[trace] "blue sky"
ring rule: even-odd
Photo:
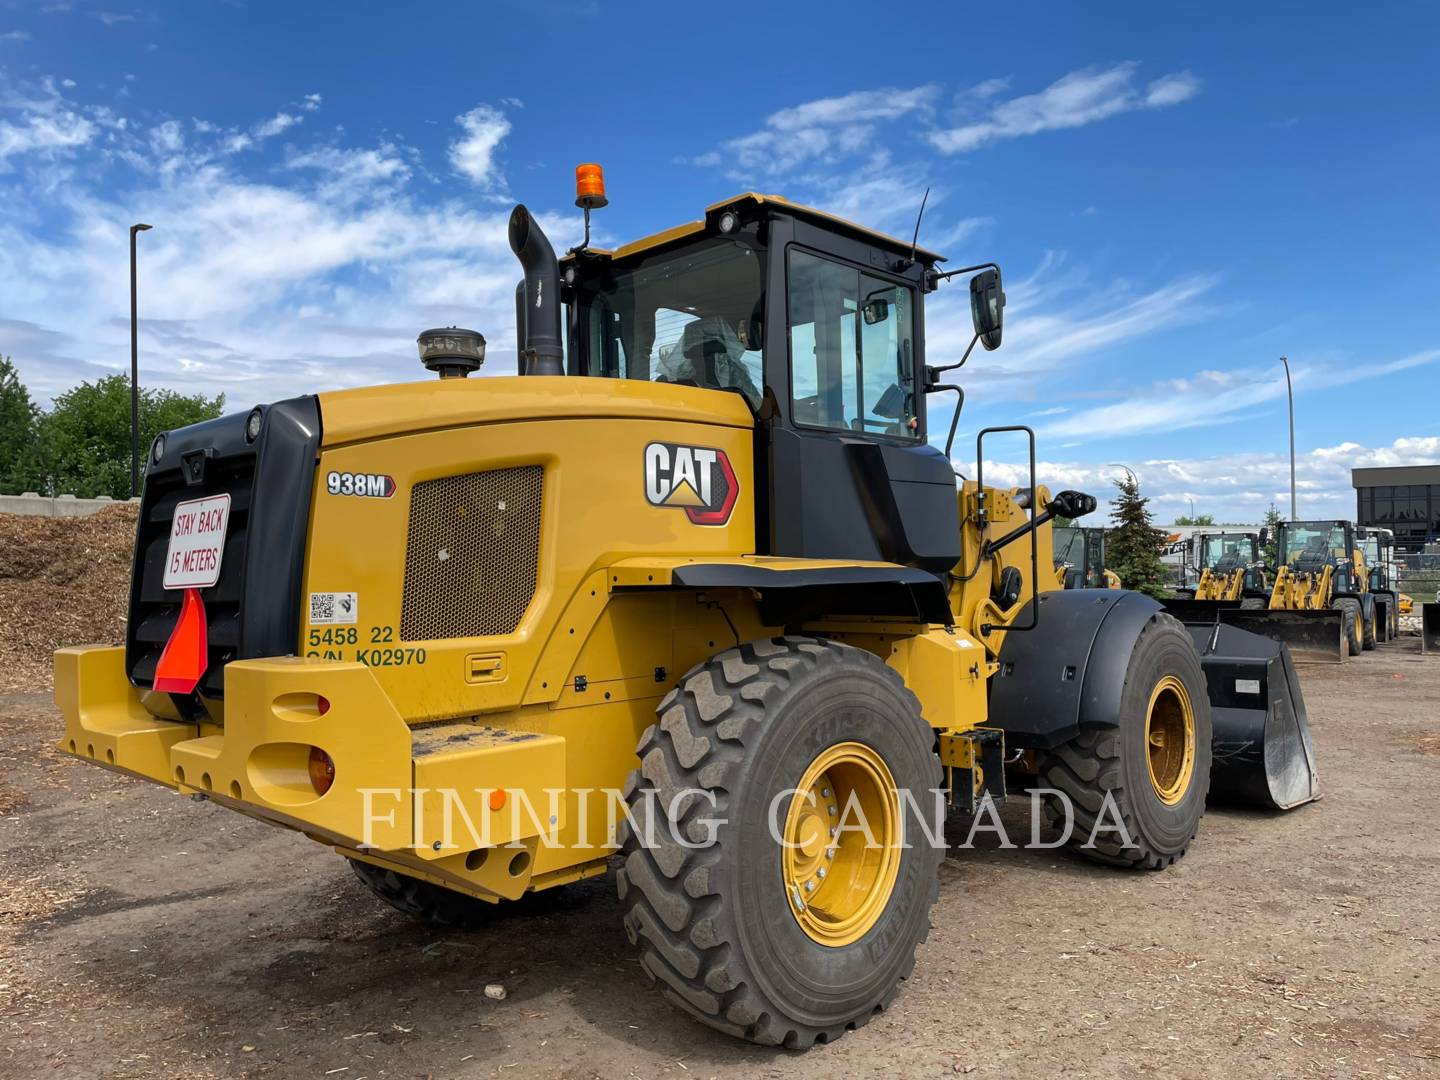
[[[428,5],[0,0],[0,343],[41,398],[128,365],[127,224],[142,219],[142,367],[150,383],[226,394],[233,408],[315,389],[421,377],[413,337],[428,325],[458,323],[484,331],[498,372],[513,354],[513,263],[503,233],[510,204],[526,200],[559,243],[577,239],[571,168],[580,160],[604,163],[612,202],[595,220],[602,240],[625,240],[695,217],[704,205],[744,189],[778,192],[895,233],[908,234],[923,190],[932,188],[921,239],[961,262],[1000,261],[1010,299],[1004,347],[971,359],[958,460],[982,423],[1025,422],[1037,427],[1046,479],[1103,493],[1121,463],[1136,469],[1161,521],[1189,508],[1242,522],[1289,498],[1282,352],[1294,367],[1302,515],[1351,515],[1350,466],[1440,462],[1440,325],[1436,321],[1440,89],[1434,76],[1439,13],[1428,5],[923,5],[826,4],[751,13],[683,5],[525,2]],[[931,362],[958,355],[968,339],[965,291],[957,287],[928,299]],[[951,399],[940,397],[931,424],[943,435]]]

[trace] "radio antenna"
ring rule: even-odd
[[[915,261],[918,242],[918,235],[930,188],[926,187],[919,210],[912,240],[912,248],[910,258],[911,263]]]

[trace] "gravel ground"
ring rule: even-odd
[[[0,1069],[4,1077],[644,1077],[902,1075],[1137,1077],[1440,1077],[1440,855],[1428,802],[1440,779],[1440,659],[1420,656],[1412,638],[1342,666],[1303,669],[1325,798],[1287,815],[1211,810],[1187,859],[1167,872],[1141,875],[1098,869],[1059,853],[986,848],[953,851],[945,863],[934,932],[892,1010],[833,1045],[802,1054],[756,1048],[715,1035],[672,1010],[643,979],[621,931],[612,878],[585,882],[498,913],[493,925],[472,933],[436,932],[414,924],[364,893],[337,855],[301,837],[63,757],[49,747],[61,728],[47,693],[0,692]],[[1030,805],[1022,798],[1007,806],[1006,817],[1022,833]],[[507,999],[488,1001],[483,987],[500,982]]]

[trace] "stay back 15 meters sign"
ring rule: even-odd
[[[176,506],[168,548],[162,586],[168,590],[212,587],[219,579],[230,508],[230,495],[226,493],[180,503]]]

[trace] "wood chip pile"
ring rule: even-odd
[[[123,644],[137,509],[133,504],[119,504],[86,517],[60,518],[0,514],[0,689],[48,691],[52,682],[51,653],[65,644]]]

